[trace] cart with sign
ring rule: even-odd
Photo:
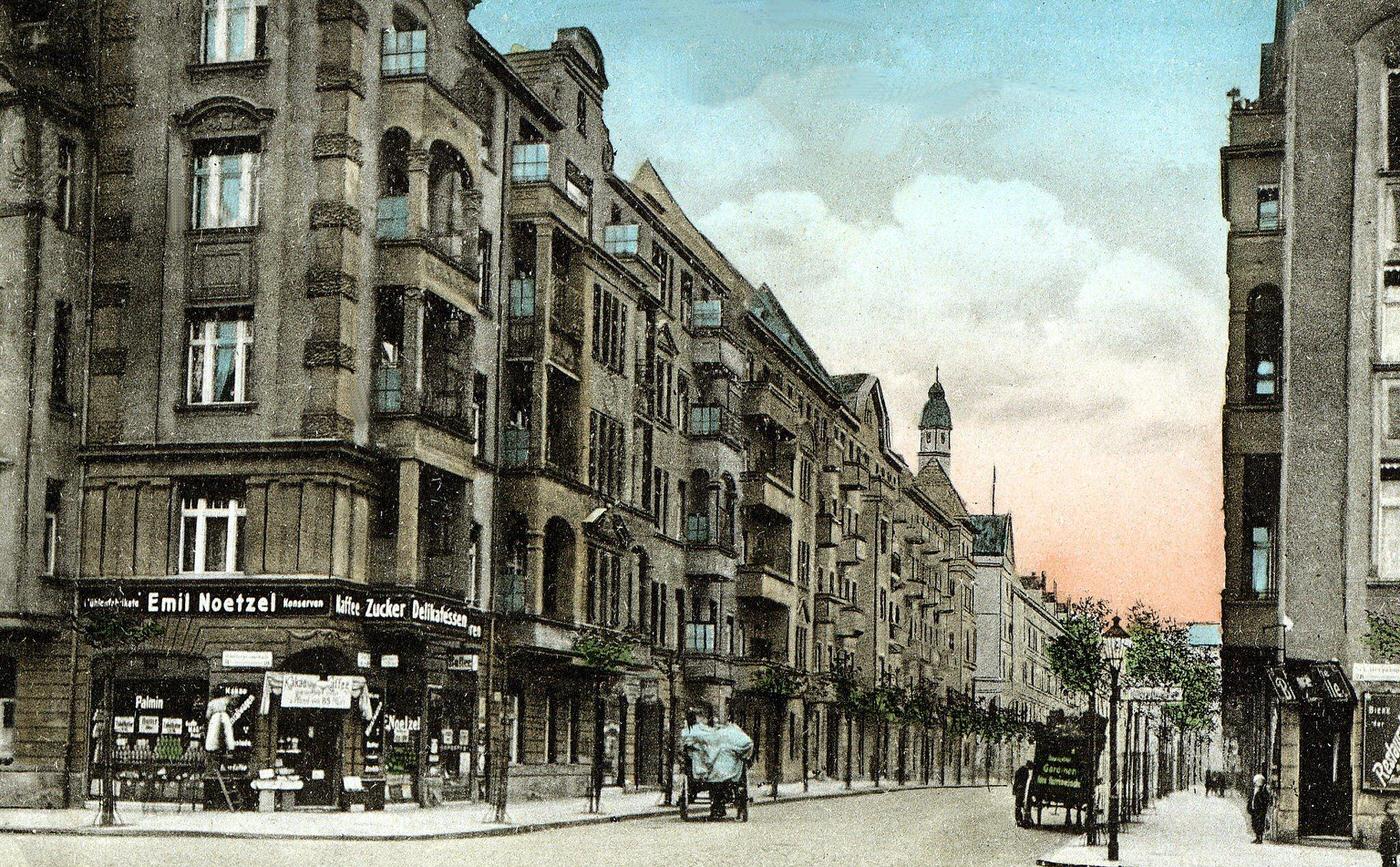
[[[691,808],[697,804],[708,804],[710,818],[722,818],[724,805],[733,803],[736,821],[748,822],[748,768],[753,752],[753,741],[737,726],[730,723],[717,727],[693,723],[682,732],[681,743],[684,759],[684,774],[678,800],[681,818],[688,821],[691,817]]]

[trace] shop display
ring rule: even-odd
[[[112,689],[114,699],[112,769],[115,791],[119,797],[144,801],[197,801],[200,796],[206,756],[203,745],[203,713],[208,686],[203,681],[183,679],[118,680]],[[94,686],[92,726],[92,794],[99,795],[105,762],[101,753],[106,723],[100,683]]]

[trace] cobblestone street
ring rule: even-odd
[[[499,838],[400,842],[257,841],[136,837],[100,839],[62,835],[0,835],[0,863],[36,867],[143,864],[147,866],[213,863],[236,854],[237,861],[270,867],[365,863],[488,863],[501,866],[558,863],[585,865],[782,864],[918,864],[950,867],[1035,864],[1036,858],[1066,841],[1063,835],[1014,828],[1006,788],[913,791],[756,807],[749,823],[683,823],[675,816]]]

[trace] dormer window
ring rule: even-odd
[[[411,14],[400,8],[395,8],[390,27],[383,29],[381,44],[381,74],[387,77],[424,74],[426,70],[426,27]]]
[[[266,29],[267,9],[266,0],[205,0],[204,7],[202,53],[201,62],[209,64],[249,61],[264,58],[266,49]]]

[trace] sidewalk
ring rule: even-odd
[[[0,833],[46,833],[96,835],[169,835],[230,838],[382,840],[453,838],[514,834],[567,826],[595,824],[670,814],[679,818],[676,806],[662,806],[660,791],[626,792],[605,788],[601,813],[588,814],[583,796],[562,800],[522,801],[511,805],[507,811],[510,824],[494,824],[492,808],[482,803],[451,804],[425,809],[409,806],[395,806],[376,812],[317,812],[299,811],[268,813],[215,811],[175,812],[164,808],[143,813],[140,804],[118,804],[118,826],[107,828],[96,827],[96,810],[0,809]],[[809,781],[809,791],[803,794],[801,783],[780,784],[779,803],[786,802],[928,788],[920,785],[874,787],[869,780],[853,782],[851,791],[840,781]],[[769,787],[750,786],[750,797],[755,808],[772,802]]]
[[[1143,814],[1139,822],[1126,826],[1120,835],[1120,860],[1114,867],[1269,867],[1378,867],[1381,857],[1373,851],[1277,844],[1253,845],[1242,801],[1236,798],[1220,798],[1185,792],[1174,794]],[[1089,847],[1081,836],[1075,843],[1061,847],[1037,861],[1044,867],[1069,867],[1111,865],[1106,859],[1106,845]],[[1106,844],[1106,830],[1100,838]]]

